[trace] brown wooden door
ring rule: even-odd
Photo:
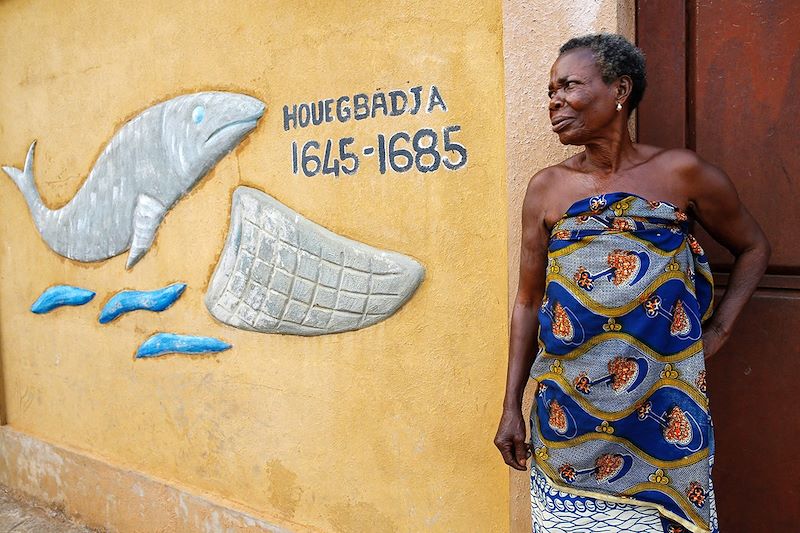
[[[709,363],[708,380],[716,437],[716,460],[713,474],[721,532],[800,532],[800,335],[800,0],[637,0],[637,42],[647,55],[649,85],[637,117],[640,142],[670,147],[688,147],[729,173],[743,200],[765,230],[774,249],[769,269],[754,297],[738,321],[730,343]],[[707,250],[717,281],[717,297],[723,294],[733,257],[700,230],[696,232]]]

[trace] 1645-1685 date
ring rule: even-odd
[[[389,136],[378,133],[376,142],[357,148],[354,137],[345,137],[337,140],[329,139],[323,141],[309,140],[302,144],[294,140],[291,145],[292,155],[292,169],[294,174],[302,174],[308,177],[319,175],[353,175],[358,171],[364,158],[376,158],[380,175],[388,172],[403,173],[415,169],[422,173],[434,172],[441,168],[453,171],[459,170],[467,164],[468,154],[466,147],[455,140],[454,135],[462,128],[458,125],[449,125],[439,131],[429,128],[422,128],[413,133],[401,131]]]

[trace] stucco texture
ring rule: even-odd
[[[473,0],[427,4],[391,1],[306,2],[246,1],[150,1],[136,3],[11,1],[0,4],[0,163],[21,167],[28,144],[37,138],[35,179],[47,206],[61,206],[76,193],[106,142],[125,121],[155,103],[188,91],[223,90],[247,93],[267,103],[267,112],[253,133],[167,214],[150,252],[129,272],[123,255],[101,263],[81,264],[53,254],[38,235],[20,192],[6,176],[0,176],[0,255],[0,344],[6,420],[16,430],[244,507],[280,526],[297,531],[506,531],[508,526],[508,476],[491,442],[498,418],[505,370],[508,226],[505,169],[501,6],[498,2]],[[426,267],[426,278],[412,299],[387,321],[359,331],[311,338],[253,333],[218,324],[206,311],[202,298],[227,232],[231,194],[239,184],[260,188],[313,221],[350,238],[412,256]],[[364,160],[356,175],[308,177],[292,174],[290,141],[354,136],[358,148],[380,133],[445,127],[460,124],[457,140],[469,149],[469,162],[462,170],[378,174],[375,162]],[[449,111],[325,124],[303,130],[283,131],[282,105],[356,94],[437,84]],[[152,289],[180,281],[189,285],[181,299],[165,313],[132,312],[105,326],[96,322],[102,304],[119,289]],[[216,356],[134,360],[135,347],[156,331],[215,336],[234,345]],[[91,303],[38,316],[28,310],[43,289],[56,284],[78,285],[98,292]]]

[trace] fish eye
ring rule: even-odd
[[[204,106],[200,105],[195,107],[192,113],[192,119],[196,124],[200,124],[204,120],[205,114],[205,110]]]

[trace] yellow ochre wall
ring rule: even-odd
[[[39,237],[20,192],[5,175],[0,175],[0,341],[6,422],[14,430],[227,502],[292,531],[508,531],[509,475],[492,444],[505,378],[508,219],[504,151],[502,17],[500,1],[462,0],[433,3],[355,0],[322,2],[224,1],[57,2],[17,0],[0,3],[0,164],[22,167],[29,142],[38,139],[34,175],[46,205],[62,206],[76,193],[106,142],[127,120],[153,104],[184,93],[206,90],[242,91],[263,100],[269,109],[255,130],[168,213],[148,254],[130,271],[124,270],[125,254],[101,263],[83,264],[56,256]],[[426,278],[410,301],[387,321],[360,331],[311,338],[246,332],[215,322],[201,301],[227,233],[231,194],[241,184],[257,187],[319,224],[348,237],[414,257],[426,267]],[[375,142],[376,134],[460,125],[455,139],[469,150],[468,164],[461,170],[378,174],[376,161],[363,158],[356,175],[304,177],[292,174],[290,142],[354,136],[356,148]],[[283,131],[283,105],[418,86],[437,86],[449,109]],[[189,284],[184,296],[165,313],[134,312],[104,326],[96,322],[101,305],[119,289],[149,290],[179,281]],[[234,345],[216,356],[133,359],[136,347],[156,331],[215,336]],[[28,308],[44,289],[54,284],[78,285],[98,292],[90,304],[34,316]],[[113,527],[113,494],[89,503]],[[57,491],[63,481],[38,472]]]

